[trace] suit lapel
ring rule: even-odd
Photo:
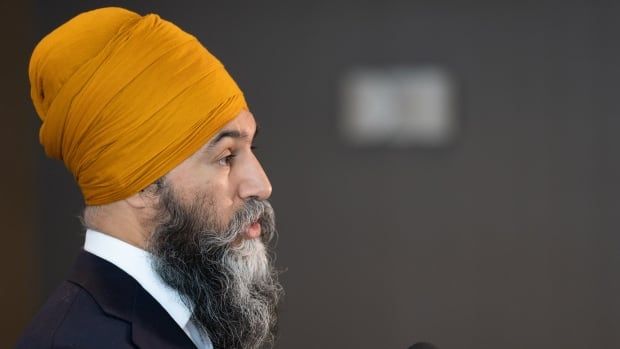
[[[191,340],[156,300],[137,283],[133,278],[116,266],[90,253],[82,251],[79,255],[69,280],[81,286],[88,291],[107,314],[121,319],[131,323],[132,331],[132,340],[139,348],[195,348]]]
[[[196,348],[187,335],[161,306],[146,292],[138,292],[136,294],[132,317],[132,338],[135,344],[142,348]]]

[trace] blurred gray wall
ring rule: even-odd
[[[620,265],[619,208],[616,178],[620,178],[618,100],[618,43],[620,6],[601,1],[263,1],[259,2],[83,1],[35,1],[36,34],[31,45],[49,31],[83,10],[114,4],[143,13],[155,12],[193,33],[224,63],[243,89],[262,128],[257,150],[274,186],[273,203],[279,218],[278,266],[286,270],[282,277],[287,294],[281,310],[280,348],[404,348],[419,340],[431,341],[443,349],[598,348],[620,347],[620,284],[616,275]],[[427,64],[441,65],[457,78],[461,132],[453,146],[440,149],[353,149],[344,144],[337,131],[339,79],[354,66],[381,67]],[[36,250],[41,274],[40,304],[66,273],[81,244],[83,233],[76,217],[82,208],[80,193],[62,164],[46,159],[37,148],[38,228]]]

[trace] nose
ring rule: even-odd
[[[239,194],[242,199],[246,200],[253,197],[262,200],[266,200],[271,196],[272,190],[271,184],[265,172],[257,158],[252,155],[251,161],[243,171],[241,181],[239,187]]]

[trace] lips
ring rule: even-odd
[[[261,229],[260,222],[258,221],[250,225],[246,230],[246,237],[249,239],[257,238],[260,237],[261,233]]]

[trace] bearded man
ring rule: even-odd
[[[30,64],[31,97],[41,121],[40,140],[49,156],[62,160],[74,176],[85,198],[84,223],[87,229],[84,246],[68,279],[54,292],[22,336],[17,348],[255,348],[273,345],[276,322],[276,308],[281,292],[268,244],[275,234],[274,212],[267,200],[271,193],[271,185],[252,149],[257,126],[240,90],[219,61],[192,36],[154,14],[142,16],[121,8],[103,8],[78,15],[49,34],[35,47]]]

